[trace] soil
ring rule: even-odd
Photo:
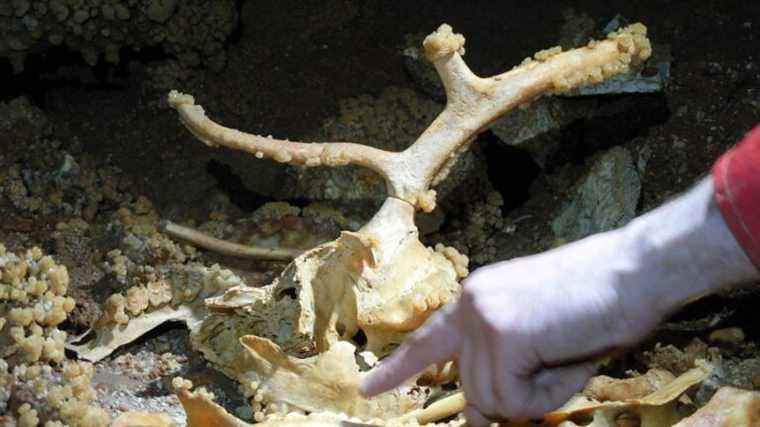
[[[121,64],[90,67],[69,52],[57,50],[30,59],[23,74],[13,74],[10,65],[0,58],[0,103],[24,96],[44,112],[54,132],[44,140],[57,140],[67,152],[93,160],[82,168],[116,167],[130,197],[146,196],[163,219],[203,222],[220,209],[233,217],[243,217],[276,198],[285,172],[274,163],[207,147],[197,141],[183,128],[164,99],[171,87],[193,94],[212,118],[230,127],[297,140],[313,134],[324,120],[336,116],[339,100],[364,94],[377,95],[390,85],[421,91],[406,71],[402,54],[406,35],[430,32],[445,21],[467,37],[466,61],[477,74],[489,75],[504,71],[537,51],[556,44],[568,8],[591,17],[599,28],[617,14],[646,24],[654,46],[668,46],[672,56],[670,81],[662,93],[625,96],[627,114],[574,122],[561,132],[562,141],[578,147],[574,157],[543,172],[530,165],[515,165],[530,174],[516,180],[521,188],[498,186],[505,200],[521,195],[504,210],[504,222],[515,223],[512,232],[498,236],[498,260],[544,251],[555,243],[549,224],[558,204],[595,153],[618,144],[638,153],[645,147],[648,155],[638,213],[653,209],[693,185],[760,118],[760,3],[744,1],[600,1],[466,2],[449,0],[417,2],[256,0],[240,2],[240,26],[226,45],[228,65],[220,72],[199,68],[168,75],[177,84],[176,88],[156,83],[157,67],[172,59],[157,51],[123,52]],[[65,245],[52,237],[57,224],[73,218],[59,212],[44,214],[21,209],[0,195],[0,240],[12,251],[38,245],[69,267],[79,308],[65,328],[77,335],[100,313],[98,306],[109,292],[118,289],[99,268],[106,253],[115,247],[105,233],[94,233],[78,245]],[[96,378],[113,414],[125,409],[165,410],[182,416],[165,380],[177,372],[146,369],[130,372],[122,354],[129,354],[146,363],[168,352],[193,368],[209,375],[198,383],[217,383],[214,374],[185,344],[182,329],[167,327],[107,360],[99,372],[103,375],[119,367],[118,373]],[[710,298],[680,313],[654,338],[610,370],[620,372],[647,364],[644,352],[658,341],[682,347],[720,325],[743,327],[749,344],[760,338],[756,315],[751,308],[758,297],[750,292]],[[251,265],[204,253],[200,260],[220,263],[266,283],[283,265],[266,263]],[[504,164],[507,151],[487,147],[501,143],[488,134],[481,139],[488,166]],[[103,226],[110,221],[119,205],[101,204],[86,221]],[[216,394],[230,396],[222,402],[233,411],[245,402],[228,383]],[[0,138],[0,158],[20,149],[15,138]],[[126,383],[127,395],[119,395],[113,383]],[[730,353],[746,359],[758,356],[751,351]],[[717,322],[699,323],[700,319],[711,318],[728,310]],[[286,200],[302,207],[303,200]],[[618,102],[612,97],[602,102]]]

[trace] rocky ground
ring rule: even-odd
[[[238,242],[305,249],[364,223],[382,198],[382,181],[371,173],[352,168],[303,170],[203,146],[182,127],[164,99],[170,88],[192,93],[212,118],[233,128],[294,139],[353,141],[399,151],[413,141],[443,107],[439,86],[414,51],[423,36],[445,21],[467,37],[467,61],[479,75],[502,72],[539,50],[560,43],[566,48],[584,43],[617,16],[647,25],[659,62],[669,65],[667,83],[655,92],[555,99],[514,114],[482,134],[439,190],[439,209],[418,219],[425,243],[445,243],[470,256],[472,267],[539,251],[623,224],[688,188],[760,118],[760,66],[756,50],[760,37],[760,6],[742,1],[674,2],[531,2],[529,7],[503,2],[373,2],[323,1],[155,2],[161,9],[142,1],[51,1],[8,2],[0,10],[0,241],[9,252],[22,253],[36,246],[68,269],[75,307],[58,327],[72,336],[80,335],[105,314],[107,298],[172,265],[221,264],[252,284],[266,284],[281,271],[285,263],[241,261],[174,243],[158,230],[160,219],[193,225],[213,235]],[[748,291],[705,299],[679,313],[639,349],[609,366],[609,373],[623,376],[657,367],[678,375],[698,356],[720,355],[724,362],[719,374],[700,389],[702,403],[722,384],[760,389],[756,294]],[[96,399],[113,418],[124,410],[164,411],[181,423],[185,417],[170,388],[176,374],[211,388],[223,406],[244,419],[254,414],[233,383],[212,369],[189,348],[185,329],[169,325],[97,364],[91,376]],[[11,396],[0,409],[8,421],[27,400]]]

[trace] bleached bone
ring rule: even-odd
[[[220,239],[214,237],[189,227],[187,227],[168,221],[162,221],[160,225],[160,230],[175,239],[182,240],[189,242],[196,246],[216,252],[225,255],[242,258],[248,258],[264,260],[283,261],[289,261],[299,255],[302,251],[286,248],[278,248],[260,247],[230,242]]]

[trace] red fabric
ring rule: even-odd
[[[728,226],[737,240],[754,264],[760,269],[760,124],[746,135],[738,145],[720,157],[713,167],[712,173],[715,189],[715,199]]]

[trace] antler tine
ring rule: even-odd
[[[413,178],[414,182],[408,181],[407,186],[411,193],[422,194],[430,185],[434,185],[445,177],[458,154],[464,151],[477,134],[500,116],[517,106],[526,104],[545,94],[565,92],[586,84],[598,83],[609,77],[628,71],[630,66],[645,61],[651,54],[651,47],[646,35],[646,27],[641,24],[635,24],[611,34],[603,41],[592,41],[588,46],[564,52],[558,47],[541,51],[532,59],[528,58],[519,66],[505,73],[488,78],[478,77],[469,69],[463,59],[465,38],[453,32],[450,26],[444,24],[424,40],[426,56],[434,64],[445,87],[447,96],[447,104],[444,110],[414,144],[403,153],[405,165],[417,164]]]
[[[168,96],[168,103],[178,111],[182,123],[192,134],[207,145],[213,147],[222,146],[250,153],[259,158],[270,158],[282,163],[309,166],[341,166],[349,164],[356,164],[378,172],[388,181],[395,153],[360,144],[331,142],[327,143],[308,143],[276,139],[252,134],[225,127],[209,119],[201,106],[196,104],[192,96],[173,90]]]

